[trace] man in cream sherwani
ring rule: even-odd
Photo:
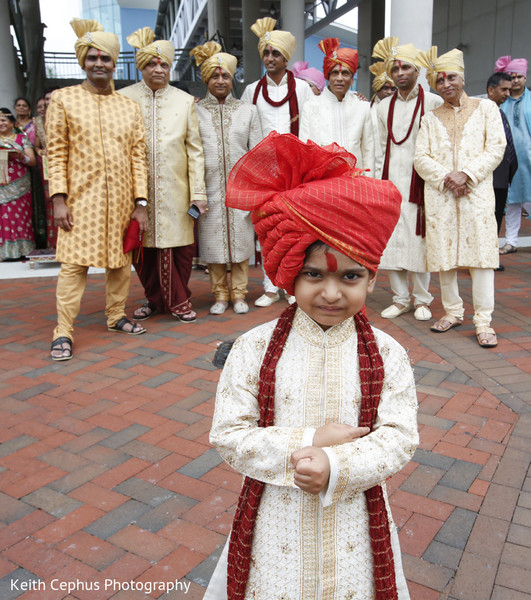
[[[311,140],[323,146],[336,143],[355,155],[358,168],[368,170],[368,174],[374,178],[375,155],[374,150],[374,137],[370,104],[361,100],[350,91],[358,65],[358,51],[348,48],[340,48],[338,38],[328,38],[319,42],[319,47],[324,53],[323,72],[329,84],[319,96],[314,96],[302,108],[300,139],[304,141]]]
[[[431,316],[430,305],[434,298],[429,291],[430,274],[426,267],[426,250],[424,224],[423,189],[424,185],[413,166],[415,142],[423,115],[443,103],[439,96],[424,91],[418,81],[419,67],[416,61],[418,51],[413,44],[398,45],[398,38],[390,37],[379,41],[374,48],[372,56],[383,59],[386,72],[392,79],[397,89],[393,95],[382,100],[377,107],[377,125],[381,163],[377,169],[379,178],[392,180],[402,194],[401,212],[399,220],[382,256],[380,268],[388,271],[389,282],[393,293],[393,303],[381,312],[381,316],[390,319],[409,311],[412,296],[415,309],[414,315],[417,320],[429,320]],[[412,284],[411,293],[409,287],[409,278]],[[392,125],[388,127],[389,119]]]
[[[127,38],[128,42],[137,49],[136,62],[143,78],[140,82],[124,89],[119,92],[138,103],[145,122],[149,184],[149,228],[144,238],[143,256],[134,265],[145,291],[147,302],[133,313],[136,320],[146,319],[156,313],[167,312],[184,323],[197,320],[190,301],[191,293],[188,286],[194,254],[194,221],[187,213],[192,203],[203,213],[207,210],[204,176],[204,160],[193,96],[168,85],[175,50],[168,40],[153,41],[155,34],[148,26],[136,31]]]

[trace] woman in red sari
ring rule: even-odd
[[[32,226],[32,205],[31,180],[28,168],[36,164],[34,151],[26,135],[14,133],[15,119],[9,109],[1,108],[0,113],[0,261],[7,259],[17,259],[25,256],[35,248],[34,234]]]

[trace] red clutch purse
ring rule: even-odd
[[[132,219],[125,233],[123,246],[123,250],[125,254],[134,250],[142,247],[143,233],[141,235],[138,221]]]

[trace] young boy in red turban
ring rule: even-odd
[[[338,599],[409,599],[401,564],[398,539],[387,501],[384,481],[409,462],[418,443],[415,384],[407,353],[394,339],[370,326],[362,310],[368,293],[373,290],[379,259],[400,214],[400,195],[392,183],[363,177],[355,168],[356,158],[337,145],[322,148],[312,142],[304,143],[293,136],[272,133],[239,161],[229,176],[226,205],[250,211],[262,247],[265,270],[275,283],[295,296],[297,303],[287,308],[277,320],[251,330],[236,340],[220,378],[210,439],[217,451],[234,468],[246,476],[238,504],[230,539],[213,576],[204,600]]]

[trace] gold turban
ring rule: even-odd
[[[78,61],[82,69],[84,69],[86,55],[90,46],[110,55],[115,65],[116,65],[120,50],[120,44],[117,36],[113,33],[103,31],[103,27],[97,20],[86,20],[74,18],[70,23],[78,38],[75,44],[75,50]]]
[[[453,49],[437,58],[437,46],[433,46],[428,52],[421,51],[418,58],[420,67],[421,65],[427,69],[426,77],[430,86],[436,90],[436,84],[437,74],[443,72],[451,72],[458,73],[464,80],[464,66],[463,53],[457,49]]]
[[[398,45],[399,39],[400,38],[392,36],[383,39],[377,42],[374,47],[372,56],[383,60],[387,74],[391,76],[391,71],[395,61],[403,61],[411,64],[418,69],[417,57],[419,50],[412,44],[408,44]]]
[[[392,79],[388,76],[386,70],[384,61],[379,61],[370,65],[369,69],[374,76],[375,76],[372,84],[372,88],[374,92],[378,92],[386,83],[394,87],[395,85]]]
[[[295,51],[297,44],[296,39],[290,32],[278,30],[273,30],[276,24],[276,20],[269,17],[265,17],[256,21],[251,27],[251,31],[259,38],[258,49],[261,57],[266,46],[271,46],[280,51],[283,56],[289,61]]]
[[[230,73],[233,78],[237,64],[237,58],[231,54],[220,52],[222,48],[220,44],[211,41],[196,47],[190,53],[196,60],[196,64],[201,67],[201,77],[204,83],[208,82],[218,67]]]
[[[174,48],[171,42],[165,40],[153,41],[156,35],[150,27],[145,27],[132,33],[126,38],[128,43],[133,47],[137,49],[136,56],[136,62],[137,68],[142,72],[153,57],[162,59],[171,66],[174,58]]]

